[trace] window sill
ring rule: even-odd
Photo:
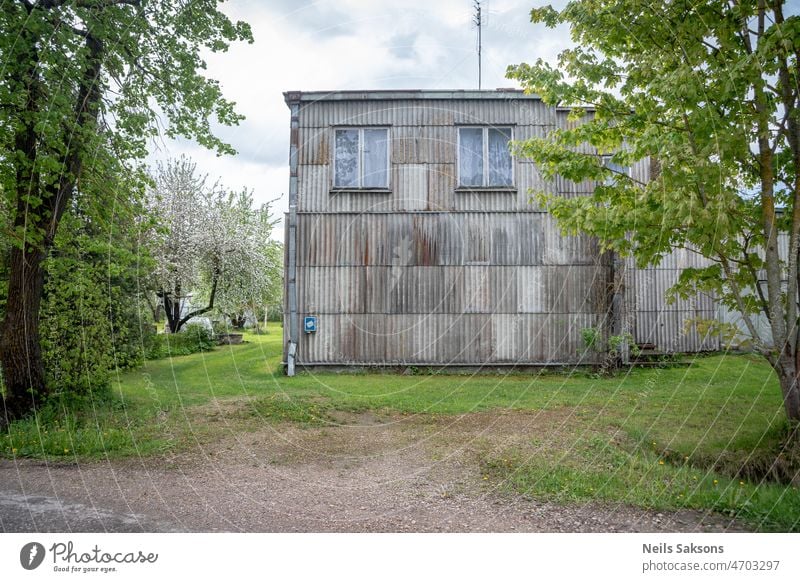
[[[459,186],[455,190],[456,193],[508,193],[510,194],[517,193],[517,188],[512,186],[480,187]]]
[[[330,188],[330,194],[354,193],[357,194],[367,194],[371,193],[378,194],[391,194],[392,190],[388,188]]]

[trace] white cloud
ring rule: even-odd
[[[404,88],[464,89],[477,87],[476,29],[471,24],[472,0],[389,0],[378,2],[366,0],[276,1],[234,0],[222,6],[232,18],[250,22],[255,39],[254,44],[236,44],[226,53],[208,55],[208,75],[219,80],[226,96],[237,103],[237,110],[247,117],[237,128],[217,127],[218,134],[235,147],[239,153],[236,157],[218,157],[188,142],[171,142],[151,155],[154,160],[184,153],[198,162],[198,167],[231,188],[250,187],[260,203],[277,198],[288,189],[288,159],[289,113],[281,94],[286,91]],[[566,33],[532,25],[528,17],[534,0],[495,0],[484,2],[483,57],[483,88],[516,86],[504,77],[507,65],[542,58],[553,61],[559,50],[565,47]],[[288,206],[285,197],[275,209],[281,216]],[[282,229],[275,233],[282,239]]]

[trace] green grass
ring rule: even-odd
[[[0,440],[0,455],[32,457],[121,457],[185,448],[263,426],[264,422],[292,422],[304,426],[322,426],[334,422],[329,414],[333,410],[363,411],[370,410],[440,416],[492,410],[511,410],[554,415],[553,426],[525,437],[525,444],[499,453],[484,453],[481,463],[488,480],[526,495],[566,502],[591,500],[628,503],[650,508],[671,509],[686,507],[717,510],[736,515],[761,529],[800,530],[800,497],[793,487],[735,478],[737,467],[761,464],[774,457],[786,430],[778,385],[771,369],[758,357],[718,355],[693,359],[692,366],[634,370],[613,378],[595,378],[582,369],[564,374],[438,375],[303,373],[287,379],[280,368],[281,328],[272,324],[268,335],[245,335],[246,343],[187,356],[149,362],[141,369],[119,374],[112,386],[113,397],[76,410],[54,410],[38,420],[16,422]]]

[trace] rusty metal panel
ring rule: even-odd
[[[423,146],[423,128],[419,126],[396,126],[391,128],[390,134],[391,146],[391,164],[410,164],[419,163],[422,157],[420,150]]]
[[[301,165],[325,165],[331,163],[330,152],[330,134],[329,130],[320,128],[304,128],[299,130],[298,153],[298,163]]]
[[[456,185],[456,173],[455,164],[428,164],[428,191],[429,201],[427,209],[432,211],[449,210],[455,210],[455,202],[454,198]]]
[[[365,313],[367,306],[367,286],[366,267],[300,267],[298,271],[298,282],[302,291],[299,298],[299,309],[304,312],[315,313]]]
[[[445,164],[452,164],[456,162],[456,153],[457,135],[455,126],[393,126],[391,130],[392,150],[392,162],[399,164],[438,163]]]
[[[301,238],[299,260],[305,265],[452,265],[471,264],[520,265],[586,265],[599,264],[597,241],[583,235],[574,237],[561,235],[552,217],[538,213],[425,213],[386,214],[355,213],[299,215]]]
[[[417,161],[421,163],[438,164],[446,163],[454,165],[457,161],[457,128],[453,126],[430,126],[421,128],[419,147],[418,152],[420,157]]]
[[[599,325],[599,317],[588,314],[526,314],[522,315],[460,314],[330,314],[320,316],[317,334],[305,334],[301,339],[299,353],[301,363],[384,364],[482,365],[496,363],[539,364],[577,362],[585,350],[581,337],[581,329]]]

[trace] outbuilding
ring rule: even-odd
[[[284,96],[291,113],[290,170],[290,208],[286,220],[285,362],[292,374],[295,367],[426,367],[487,368],[570,365],[595,361],[598,355],[586,347],[586,333],[631,335],[636,343],[655,352],[688,352],[719,349],[719,340],[684,328],[687,318],[716,318],[714,298],[701,296],[668,304],[663,296],[683,268],[700,264],[701,259],[688,251],[674,252],[657,267],[642,270],[601,250],[595,239],[562,235],[555,220],[530,197],[533,190],[573,197],[592,193],[592,182],[545,181],[532,161],[510,155],[508,143],[546,134],[568,122],[568,111],[546,106],[538,97],[515,90],[478,91],[406,90],[388,91],[286,92]],[[641,182],[649,179],[649,162],[625,169]]]

